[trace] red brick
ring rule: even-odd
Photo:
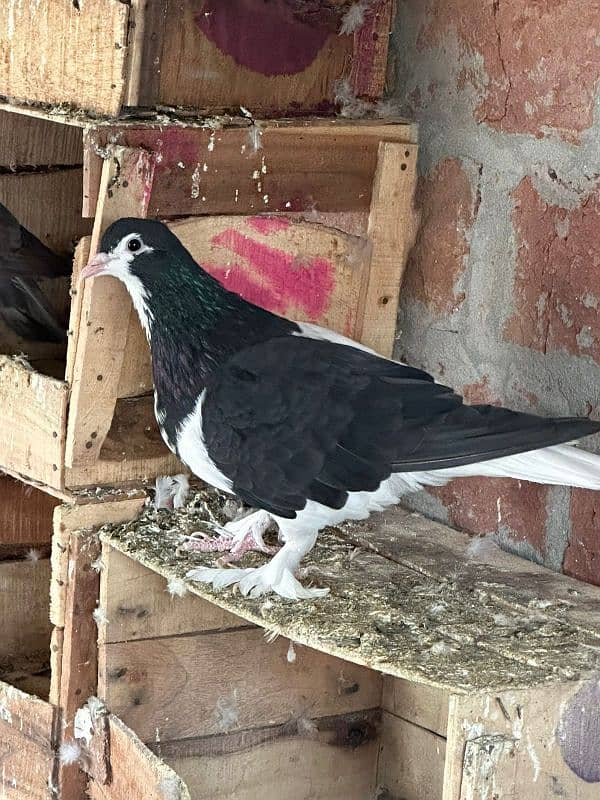
[[[464,271],[469,247],[466,235],[474,220],[473,195],[469,178],[457,159],[445,159],[428,175],[419,179],[416,202],[421,214],[421,223],[416,242],[408,262],[403,291],[424,303],[436,314],[443,315],[455,311],[464,300],[464,293],[456,291],[455,286]]]
[[[506,132],[529,132],[541,137],[547,128],[558,130],[565,139],[577,140],[579,133],[592,125],[595,90],[600,78],[600,10],[597,1],[585,2],[581,0],[481,0],[477,3],[467,0],[434,0],[419,40],[420,48],[434,44],[442,45],[455,31],[466,54],[477,53],[483,58],[484,80],[476,70],[462,70],[460,77],[462,83],[471,82],[483,98],[476,112],[478,119]],[[422,0],[409,0],[409,4],[420,6]]]
[[[515,541],[527,541],[541,557],[545,552],[545,531],[547,519],[547,487],[511,479],[467,478],[453,481],[441,488],[429,491],[440,499],[448,511],[452,525],[475,534],[496,534],[500,529]]]
[[[571,495],[571,537],[565,553],[563,569],[566,574],[596,585],[600,585],[600,493],[588,490],[574,489]]]
[[[600,361],[600,337],[598,333],[598,307],[600,303],[600,257],[598,220],[600,213],[600,191],[596,190],[577,209],[569,210],[546,204],[535,189],[531,180],[529,176],[521,181],[512,195],[515,204],[513,218],[517,238],[518,250],[514,291],[515,312],[508,321],[504,333],[506,340],[544,352],[563,350],[574,355],[589,355]]]

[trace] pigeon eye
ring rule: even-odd
[[[128,250],[132,252],[134,252],[139,251],[142,245],[140,240],[136,238],[133,238],[128,241],[127,246]]]

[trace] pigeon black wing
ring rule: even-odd
[[[60,342],[66,341],[66,331],[58,322],[53,311],[44,295],[34,281],[26,278],[0,276],[0,316],[12,330],[25,339],[33,341]]]
[[[46,277],[55,277],[70,274],[71,265],[68,259],[53,252],[36,237],[23,227],[7,208],[0,204],[0,272],[5,275],[9,273],[18,276],[35,278]]]
[[[435,383],[429,374],[343,344],[295,336],[269,340],[238,352],[213,374],[207,383],[202,413],[204,442],[211,460],[233,482],[232,490],[246,502],[283,517],[294,517],[309,498],[337,509],[344,505],[349,491],[375,491],[391,473],[432,470],[483,461],[564,442],[600,430],[600,424],[584,419],[547,419],[489,406],[464,406],[462,398],[447,387]]]

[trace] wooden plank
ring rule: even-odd
[[[368,234],[371,245],[370,267],[363,287],[357,327],[360,341],[386,356],[392,356],[394,346],[401,281],[409,252],[416,234],[416,218],[413,203],[416,180],[416,146],[385,142],[379,145],[378,164],[374,181],[368,227]]]
[[[393,25],[396,11],[396,0],[375,0],[366,7],[363,24],[354,34],[354,40],[352,66],[350,76],[350,83],[355,94],[360,97],[372,101],[380,98],[385,88],[389,42],[389,33]]]
[[[165,25],[169,14],[169,5],[168,1],[157,3],[149,3],[144,0],[131,0],[129,21],[130,27],[128,78],[125,105],[132,107],[151,107],[156,105],[159,99],[161,74],[163,67],[163,46]],[[179,14],[175,13],[179,26],[183,24]],[[176,105],[171,101],[167,102],[171,105]]]
[[[0,798],[8,800],[51,800],[55,796],[52,791],[55,778],[55,754],[54,749],[55,709],[47,703],[24,693],[0,681],[0,748],[2,767],[0,771]]]
[[[82,306],[82,288],[79,283],[81,271],[89,261],[91,236],[84,236],[79,242],[75,250],[73,261],[73,268],[71,288],[68,333],[68,343],[66,357],[65,379],[69,385],[73,384],[77,346],[79,338]]]
[[[349,75],[353,57],[359,60],[362,54],[353,49],[353,36],[338,34],[343,8],[336,12],[337,1],[312,6],[307,19],[303,18],[301,4],[296,8],[282,4],[250,7],[243,3],[222,4],[212,2],[207,18],[199,14],[197,4],[191,0],[170,0],[170,10],[166,19],[163,54],[160,73],[160,103],[218,110],[246,106],[259,118],[290,113],[332,113],[336,82]],[[385,42],[389,37],[389,28],[377,32]]]
[[[52,533],[52,513],[58,502],[56,498],[27,486],[11,477],[0,474],[0,555],[7,552],[17,546],[23,554],[30,548],[50,546]]]
[[[377,738],[379,725],[376,714],[358,714],[339,717],[292,720],[284,725],[210,737],[194,742],[157,743],[154,747],[186,783],[195,800],[224,800],[238,796],[246,800],[261,800],[280,797],[284,786],[286,800],[304,800],[311,797],[333,800],[364,800],[375,797],[375,768],[379,744]]]
[[[143,798],[147,800],[192,800],[187,787],[176,773],[142,744],[138,737],[115,716],[110,714],[108,718],[109,731],[111,779],[110,784],[104,786],[92,779],[88,786],[88,793],[91,800],[130,800],[134,798]]]
[[[0,174],[0,202],[7,207],[16,218],[45,244],[56,252],[66,254],[72,253],[75,242],[82,236],[90,233],[91,221],[82,219],[82,202],[81,191],[83,172],[79,165],[48,172],[32,173]]]
[[[45,120],[0,110],[0,166],[15,170],[35,166],[83,165],[82,133],[80,129]]]
[[[292,717],[307,714],[322,716],[349,712],[379,706],[381,694],[381,678],[379,674],[307,648],[298,648],[295,662],[288,662],[289,641],[281,639],[269,644],[260,630],[245,629],[223,633],[210,633],[109,644],[100,647],[99,694],[111,709],[146,742],[154,741],[158,730],[161,740],[176,739],[224,732],[228,729],[253,727],[285,721]]]
[[[384,555],[388,559],[440,581],[446,581],[449,574],[460,592],[469,594],[475,591],[483,597],[488,597],[499,604],[499,611],[514,612],[529,617],[534,614],[539,620],[555,620],[560,623],[569,623],[584,632],[598,636],[600,629],[600,590],[594,586],[551,571],[541,566],[504,551],[489,539],[477,541],[467,534],[457,531],[396,506],[381,516],[374,516],[365,526],[345,525],[345,532],[354,541]]]
[[[217,129],[188,126],[169,127],[129,125],[89,127],[84,138],[84,215],[93,216],[98,196],[100,158],[97,152],[113,141],[130,148],[142,148],[157,156],[155,176],[148,205],[148,215],[161,217],[212,214],[246,214],[281,211],[364,211],[369,209],[380,141],[407,143],[416,141],[414,128],[406,123],[396,123],[344,121],[321,124],[317,120],[295,121],[291,123],[279,122],[261,123],[261,148],[254,150],[250,141],[248,125]]]
[[[443,795],[446,742],[444,738],[384,711],[378,767],[377,782],[384,798],[402,798],[402,800],[442,800]]]
[[[37,373],[22,363],[9,357],[0,356],[0,406],[3,410],[0,422],[0,465],[16,472],[25,474],[36,480],[57,488],[62,488],[64,471],[63,464],[67,406],[67,387],[65,383]]]
[[[103,567],[100,586],[100,605],[105,611],[109,622],[99,630],[99,644],[147,639],[159,636],[172,636],[202,631],[211,631],[249,626],[246,621],[190,594],[180,597],[167,591],[167,582],[160,576],[105,544],[102,553]]]
[[[132,306],[124,286],[115,278],[88,281],[78,293],[76,300],[82,310],[73,312],[73,320],[79,319],[80,330],[74,364],[65,455],[66,464],[71,467],[93,464],[97,459],[112,422]],[[95,254],[103,230],[113,221],[123,216],[146,216],[148,197],[153,178],[154,161],[146,152],[117,149],[105,163],[102,178],[102,204],[95,222],[90,251]]]
[[[129,459],[121,461],[106,461],[101,459],[94,464],[65,470],[65,482],[74,491],[91,486],[118,486],[124,483],[132,483],[139,486],[141,482],[152,481],[159,475],[170,475],[186,471],[182,466],[180,461],[164,447],[164,455],[149,458],[143,457]]]
[[[560,797],[566,800],[594,800],[598,795],[598,756],[599,748],[597,704],[598,687],[597,679],[587,682],[574,682],[544,689],[455,697],[451,700],[443,800],[486,800],[496,795],[500,797],[520,797],[525,795],[532,800],[546,800],[551,797]]]
[[[43,3],[23,3],[18,0],[9,0],[0,8],[0,51],[4,54],[0,62],[0,93],[17,101],[31,101],[48,105],[64,103],[114,117],[120,109],[124,93],[124,76],[127,48],[128,5],[114,0],[88,0],[84,3],[66,3],[62,0],[47,0]],[[31,46],[31,30],[36,32],[35,47]]]
[[[50,595],[50,617],[53,624],[61,628],[65,627],[65,610],[67,590],[70,574],[70,543],[71,535],[74,531],[98,528],[104,524],[121,522],[135,518],[144,505],[145,497],[139,497],[125,498],[104,502],[93,502],[75,505],[61,505],[54,511],[54,533],[52,547],[52,577]]]
[[[438,687],[417,683],[384,675],[382,707],[393,715],[439,735],[445,737],[447,732],[449,694],[447,690]]]
[[[72,741],[74,737],[73,723],[76,711],[88,698],[96,693],[97,679],[97,629],[93,614],[98,602],[99,588],[99,574],[91,566],[100,554],[100,546],[96,535],[88,532],[72,533],[69,539],[69,551],[67,581],[65,589],[65,615],[62,647],[61,680],[59,696],[59,706],[61,710],[61,733],[64,740]],[[58,777],[61,796],[68,798],[76,798],[83,795],[87,780],[77,764],[61,764]]]
[[[50,560],[46,558],[35,561],[26,560],[0,562],[0,628],[2,632],[0,639],[0,669],[4,674],[11,672],[28,659],[39,666],[48,661],[51,629],[48,612],[49,608],[48,588],[50,581]]]

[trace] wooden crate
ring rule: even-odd
[[[87,0],[83,2],[6,0],[0,9],[0,93],[14,101],[50,105],[62,104],[114,118],[126,108],[173,106],[215,110],[247,107],[256,116],[333,112],[337,81],[346,80],[354,93],[371,101],[379,98],[384,88],[389,34],[393,18],[394,0],[375,0],[367,5],[363,24],[352,34],[340,35],[344,15],[352,4],[349,0],[313,3],[302,0],[226,0],[130,0]],[[31,31],[36,30],[36,47],[31,47]]]
[[[62,547],[70,550],[73,566],[67,571],[64,558],[54,561],[53,615],[63,631],[62,670],[53,681],[56,694],[51,697],[63,714],[63,742],[72,740],[72,720],[88,694],[96,691],[112,713],[96,722],[85,765],[91,798],[124,800],[144,786],[156,800],[171,798],[157,781],[161,764],[171,766],[181,798],[237,798],[241,800],[281,796],[282,784],[290,799],[457,800],[524,797],[593,800],[598,792],[598,680],[600,632],[600,590],[508,555],[492,545],[475,549],[467,536],[399,509],[339,532],[324,534],[305,565],[312,581],[332,587],[329,597],[296,605],[277,598],[250,600],[232,592],[217,593],[181,578],[189,567],[210,559],[207,555],[176,552],[180,534],[200,526],[203,517],[186,511],[176,523],[163,513],[102,531],[101,536],[75,530],[77,524],[120,518],[142,507],[139,497],[96,505],[58,509],[56,519]],[[57,774],[63,800],[77,797],[87,777],[75,766],[62,767]],[[89,563],[102,549],[102,570],[90,578]]]
[[[70,334],[66,355],[8,342],[0,350],[10,354],[23,350],[30,356],[30,365],[9,356],[0,359],[0,468],[64,497],[76,487],[134,482],[182,468],[165,448],[154,421],[149,351],[124,287],[110,278],[77,286],[78,273],[109,223],[123,216],[192,217],[171,224],[197,259],[231,288],[269,308],[292,317],[324,324],[390,354],[393,348],[400,280],[414,232],[412,201],[417,168],[413,128],[405,124],[314,122],[271,123],[262,130],[260,149],[251,148],[248,123],[216,130],[198,125],[159,126],[137,122],[118,126],[93,123],[59,126],[69,141],[77,134],[83,167],[68,168],[69,186],[49,188],[59,224],[70,233],[89,226],[72,203],[83,194],[83,214],[95,218],[92,236],[81,241],[75,259],[72,299],[65,290],[60,302],[70,304]],[[64,175],[60,169],[46,175],[19,173],[9,179],[23,181],[18,209],[34,208],[48,228],[37,182]],[[25,117],[2,111],[0,117],[18,127]],[[35,178],[35,201],[25,193],[25,179]],[[50,156],[39,148],[27,158],[34,163]],[[46,125],[56,135],[56,123],[36,119],[27,124]],[[55,135],[58,152],[66,142]],[[23,214],[36,233],[32,215]]]

